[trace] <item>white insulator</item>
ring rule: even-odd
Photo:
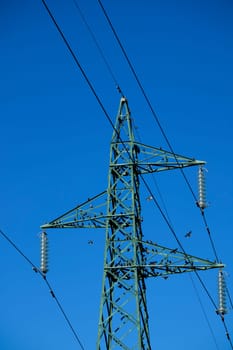
[[[42,232],[41,237],[41,268],[40,268],[42,273],[46,274],[48,271],[48,238],[46,232]]]
[[[199,198],[198,205],[201,209],[205,209],[207,207],[206,198],[205,178],[204,173],[204,168],[201,166],[200,165],[198,172],[198,180]]]
[[[219,301],[219,307],[217,311],[217,313],[223,316],[227,313],[226,302],[226,287],[224,275],[222,270],[220,268],[218,275],[218,283]]]

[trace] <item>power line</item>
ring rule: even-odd
[[[97,0],[100,6],[109,25],[116,39],[130,68],[138,84],[143,95],[146,100],[157,123],[159,127],[161,132],[170,148],[171,150],[171,146],[169,141],[165,133],[157,116],[154,111],[154,110],[146,93],[143,87],[135,70],[128,56],[114,27],[101,1],[99,0]]]
[[[41,0],[52,21],[57,29],[69,51],[71,54],[82,74],[92,92],[110,124],[118,135],[118,131],[116,130],[114,125],[101,100],[98,95],[81,65],[78,59],[67,40],[51,12],[46,4],[45,0]],[[141,174],[139,174],[144,184],[148,191],[151,195],[155,203],[161,214],[174,236],[179,246],[185,255],[187,255],[183,247],[169,221],[159,205],[152,192],[149,186]],[[217,308],[216,304],[214,301],[204,283],[197,272],[196,270],[195,272],[197,276],[207,294],[216,310]],[[224,322],[224,326],[226,330],[227,337],[233,349],[229,334],[224,320],[221,320]],[[119,137],[120,141],[125,148],[128,153],[128,151],[125,145],[120,136]],[[174,151],[170,148],[175,157],[176,158]],[[166,134],[165,137],[167,139]],[[169,142],[168,140],[168,144],[170,144]],[[185,179],[186,177],[184,173]],[[178,164],[178,159],[177,162]]]
[[[97,0],[107,21],[120,48],[126,60],[135,79],[144,97],[159,128],[167,144],[175,159],[178,165],[178,163],[179,163],[173,148],[158,117],[146,92],[132,63],[116,31],[108,14],[101,1],[102,0]],[[185,181],[193,197],[196,204],[198,203],[198,200],[192,187],[183,169],[181,167],[180,170]],[[214,254],[217,261],[219,261],[212,237],[210,231],[207,231]],[[200,208],[204,221],[206,220],[204,216],[203,217],[204,211]]]
[[[205,309],[198,292],[197,288],[191,275],[189,273],[189,277],[190,279],[194,290],[198,301],[200,305],[202,312],[206,321],[211,334],[217,350],[221,350],[220,349],[217,342],[215,335],[210,323],[207,315],[205,311]]]
[[[232,349],[233,349],[233,345],[229,332],[227,327],[226,324],[225,320],[223,316],[221,316],[221,320],[222,320],[225,331],[226,336],[230,344],[231,348]]]
[[[213,339],[213,341],[217,350],[220,350],[215,336],[206,312],[203,304],[199,295],[198,291],[191,274],[188,274],[193,288],[200,306],[205,319],[207,324],[210,331],[210,333]],[[153,180],[159,195],[165,212],[168,220],[172,227],[173,227],[172,222],[169,216],[167,208],[161,192],[157,183],[153,175],[155,174],[152,174],[152,178]],[[214,304],[215,306],[215,303]]]
[[[73,0],[73,2],[78,12],[90,35],[103,61],[111,77],[115,84],[117,90],[123,98],[124,95],[122,90],[113,71],[104,54],[103,50],[100,45],[93,31],[87,21],[82,10],[81,9],[77,1],[75,0]]]
[[[41,0],[52,21],[57,29],[63,40],[66,46],[71,54],[82,74],[92,92],[97,100],[97,101],[105,115],[115,132],[119,134],[114,125],[101,100],[99,97],[87,75],[81,65],[76,55],[72,49],[66,38],[51,12],[46,3],[45,0]],[[162,216],[163,217],[174,236],[177,242],[182,249],[184,252],[184,250],[178,238],[169,221],[163,212],[147,183],[144,178],[139,174],[141,177],[148,191],[151,195]],[[121,142],[127,153],[129,153],[123,141],[119,135],[119,137]]]
[[[152,179],[153,181],[159,196],[163,207],[168,220],[170,222],[171,226],[173,226],[172,223],[172,221],[168,213],[168,211],[163,197],[158,184],[155,178],[154,173],[150,174],[152,175]]]
[[[204,210],[200,208],[201,212],[201,213],[205,227],[208,234],[209,239],[217,261],[219,261],[218,255],[214,244],[210,230],[207,222]]]
[[[100,0],[98,1],[111,28],[117,41],[120,46],[129,65],[141,89],[146,100],[149,105],[152,112],[158,124],[165,139],[177,162],[176,156],[170,143],[153,108],[148,97],[147,96],[144,89],[132,64],[117,34],[107,13]],[[77,9],[82,20],[90,34],[109,72],[119,92],[123,97],[123,94],[111,67],[106,58],[101,47],[100,46],[96,38],[81,9],[76,0],[72,0],[76,8]],[[216,249],[206,220],[205,215],[203,210],[201,210],[206,229],[210,240],[213,251],[217,261],[219,261]],[[180,168],[185,179],[194,197],[196,203],[199,202],[182,168]],[[61,35],[62,34],[60,31],[53,16],[52,18]],[[62,35],[63,39],[68,44],[63,35]],[[72,48],[68,45],[69,51]],[[159,194],[161,198],[161,195],[157,188]],[[112,123],[110,124],[114,127]],[[51,12],[48,10],[50,13],[51,16]],[[72,55],[74,58],[73,54]]]
[[[226,285],[226,289],[227,295],[228,296],[231,307],[232,310],[233,308],[233,304],[232,299],[230,295],[228,287]]]
[[[21,249],[19,249],[13,241],[0,229],[0,233],[17,252],[26,260],[28,264],[30,264],[33,270],[34,271],[38,273],[42,277],[46,284],[52,297],[53,297],[56,302],[57,305],[64,317],[77,342],[82,350],[86,350],[85,349],[79,337],[67,315],[61,303],[58,298],[57,298],[53,289],[50,283],[47,279],[46,277],[36,265],[23,253]]]
[[[159,119],[156,114],[153,107],[139,78],[134,67],[131,62],[129,58],[111,21],[101,1],[102,0],[97,0],[111,29],[113,33],[115,38],[118,43],[127,62],[144,97],[160,130],[163,136],[177,163],[178,163],[177,157],[169,140],[161,124]],[[199,207],[208,235],[216,260],[219,262],[219,260],[215,246],[211,234],[210,230],[208,226],[204,211],[203,209]],[[185,252],[181,244],[170,223],[160,208],[158,203],[155,199],[151,191],[150,192],[156,205],[167,223],[177,242],[184,253]],[[194,199],[196,204],[198,204],[198,200],[186,175],[184,171],[181,167],[180,170],[187,185]],[[211,301],[215,307],[215,303],[210,295],[203,282],[200,278],[199,274],[195,271],[199,279]],[[226,333],[227,338],[229,341],[233,350],[233,346],[223,316],[222,319]],[[227,292],[230,302],[232,303],[230,295],[228,289]],[[141,175],[141,178],[148,189],[149,189],[145,181]]]
[[[48,14],[59,33],[68,50],[73,58],[80,71],[89,87],[96,99],[105,116],[113,129],[119,137],[120,141],[128,154],[130,154],[129,153],[125,144],[121,138],[118,131],[115,127],[106,109],[105,108],[103,103],[97,93],[93,85],[87,75],[85,71],[79,61],[76,54],[74,52],[65,36],[63,32],[59,26],[55,18],[47,5],[45,0],[41,0]]]
[[[161,214],[171,231],[177,243],[184,254],[187,255],[182,245],[171,224],[166,216],[163,212],[158,202],[154,196],[148,185],[144,179],[142,175],[141,178],[145,186],[152,197],[154,202],[159,210]],[[215,302],[207,288],[205,284],[201,278],[199,274],[195,269],[194,272],[210,300],[215,310],[217,310],[217,306]],[[233,349],[233,345],[231,340],[227,325],[223,316],[219,315],[221,317],[221,321],[223,322],[224,329],[225,327],[226,336],[229,342],[232,349]],[[187,259],[190,263],[189,259],[190,260],[188,256],[187,256]]]
[[[51,296],[53,297],[57,304],[57,305],[64,317],[76,340],[80,346],[82,350],[85,350],[83,345],[80,339],[70,321],[63,307],[58,299],[55,294],[51,286],[51,285],[47,279],[46,276],[43,276],[46,283],[50,291]]]
[[[100,98],[99,97],[90,81],[81,65],[76,56],[65,36],[59,26],[50,10],[47,5],[45,0],[41,0],[44,6],[52,21],[59,33],[66,46],[83,76],[90,89],[94,95],[97,101],[105,115],[112,127],[115,129],[114,125],[105,108]]]

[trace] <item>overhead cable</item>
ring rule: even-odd
[[[50,283],[47,279],[44,273],[42,273],[40,269],[23,253],[21,249],[19,249],[15,243],[0,229],[0,233],[5,240],[7,240],[10,245],[27,261],[27,263],[31,265],[32,269],[36,272],[42,277],[46,284],[52,297],[53,297],[56,302],[57,305],[64,317],[77,342],[82,350],[86,350],[85,349],[79,337],[67,315],[61,303],[55,294],[55,293]]]
[[[41,0],[52,21],[57,29],[63,40],[68,49],[80,70],[89,87],[94,95],[104,114],[107,119],[116,133],[119,135],[119,138],[123,146],[126,150],[128,154],[130,154],[129,153],[126,147],[114,125],[101,100],[94,88],[94,87],[88,77],[81,65],[78,59],[67,40],[51,12],[48,7],[45,1],[46,0]],[[166,217],[158,203],[153,195],[153,194],[143,176],[139,174],[147,189],[153,198],[154,201],[162,216],[165,220],[167,224],[174,236],[178,244],[184,253],[185,254],[186,254],[183,247],[171,225],[169,221]],[[217,308],[215,303],[213,299],[207,289],[197,272],[196,270],[195,272],[203,287],[210,299],[212,303],[215,307],[215,309]],[[227,336],[227,337],[231,344],[230,336],[228,331]],[[226,326],[225,322],[223,319],[225,329],[227,329]],[[196,195],[193,192],[194,196]],[[231,343],[232,348],[233,350],[233,347]],[[172,153],[174,153],[173,150]]]
[[[201,308],[203,314],[206,321],[211,334],[217,350],[221,350],[220,349],[217,342],[214,332],[212,328],[209,320],[205,310],[204,306],[202,302],[196,286],[192,277],[190,273],[189,276],[190,279],[194,290],[198,301]]]
[[[124,95],[122,90],[113,71],[104,54],[103,50],[100,45],[93,31],[87,21],[84,14],[76,0],[73,0],[73,2],[78,12],[90,35],[104,63],[112,79],[113,80],[117,90],[123,98]]]
[[[102,0],[97,0],[108,23],[112,31],[117,42],[120,47],[123,54],[137,83],[144,97],[159,128],[167,144],[177,163],[178,165],[179,163],[173,148],[164,130],[148,96],[144,88],[134,67],[116,31],[108,14],[101,1]],[[185,181],[193,197],[196,204],[198,203],[198,200],[196,195],[183,169],[181,167],[180,170]],[[211,236],[210,232],[208,232],[208,237],[209,237],[212,248],[217,261],[219,261],[214,243]],[[204,214],[203,209],[199,208],[202,214],[202,215],[204,219]]]
[[[153,199],[153,200],[160,212],[162,216],[167,224],[175,239],[178,245],[184,254],[187,255],[177,235],[172,226],[170,222],[162,210],[158,202],[154,196],[150,188],[146,182],[143,176],[141,176],[141,178],[145,186]],[[194,272],[210,300],[215,310],[217,310],[217,305],[212,297],[205,284],[196,270],[194,270]],[[231,339],[225,320],[223,316],[219,315],[225,329],[227,339],[230,343],[231,349],[233,349],[233,345]],[[187,256],[187,260],[191,263],[191,262],[188,256]]]
[[[45,0],[41,0],[44,6],[52,21],[59,33],[66,46],[83,76],[90,89],[94,95],[97,101],[105,115],[112,127],[115,129],[114,125],[105,108],[100,98],[99,97],[90,81],[76,56],[64,34],[56,21],[53,15],[48,7],[46,2]]]

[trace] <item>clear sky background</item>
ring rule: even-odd
[[[106,189],[110,144],[112,129],[39,0],[28,1],[0,0],[0,67],[1,73],[0,96],[1,136],[0,227],[35,264],[40,265],[40,225],[51,220],[90,197]],[[231,295],[233,279],[232,254],[233,243],[232,220],[233,198],[232,164],[233,66],[233,3],[229,0],[197,1],[185,0],[143,0],[102,1],[113,23],[176,153],[206,160],[207,199],[210,204],[205,213],[219,255],[226,266],[226,279]],[[0,243],[1,284],[0,291],[0,348],[4,350],[80,349],[43,281],[8,243],[1,237]],[[103,263],[105,230],[55,230],[49,232],[50,249],[48,278],[86,349],[94,350],[96,341]],[[223,326],[206,294],[194,276],[195,289],[188,274],[147,281],[152,349],[230,349]],[[116,77],[129,102],[137,133],[142,142],[158,147],[168,148],[107,24],[96,0],[78,0],[79,4],[97,38]],[[113,121],[115,120],[120,98],[113,81],[72,0],[47,1],[51,9]],[[214,255],[197,208],[180,172],[166,172],[148,180],[156,197],[162,204],[154,180],[158,185],[175,230],[186,251],[194,255],[214,260]],[[141,194],[144,233],[146,238],[175,249],[176,243],[153,203],[146,200],[148,195],[142,186]],[[201,274],[212,297],[217,303],[217,271],[209,271]],[[185,172],[197,194],[197,168],[190,168]],[[233,338],[233,313],[231,309],[225,319]],[[190,239],[183,237],[190,229],[193,233]],[[205,316],[200,305],[199,297],[205,310]],[[87,243],[93,239],[93,246]]]

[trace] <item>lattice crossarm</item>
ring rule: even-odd
[[[205,271],[211,269],[219,268],[225,266],[221,264],[199,265],[174,265],[176,264],[170,265],[161,265],[157,264],[151,265],[153,264],[149,265],[146,265],[142,266],[143,271],[144,275],[144,278],[149,277],[167,277],[172,274],[179,274],[187,272],[201,271]]]
[[[152,242],[153,241],[141,241],[145,264],[140,266],[141,272],[144,277],[153,277],[164,276],[172,274],[184,273],[185,272],[202,271],[215,268],[221,268],[225,265],[216,262],[190,255],[180,252],[177,248],[173,249],[167,248]]]
[[[107,191],[104,191],[99,194],[91,198],[88,198],[88,200],[56,218],[48,223],[42,225],[40,229],[57,228],[105,228],[108,217],[106,214],[107,196]]]
[[[223,268],[225,266],[222,264],[212,263],[208,264],[198,265],[193,263],[187,264],[179,264],[174,262],[170,264],[150,263],[151,264],[132,265],[121,265],[110,268],[109,269],[113,271],[116,270],[120,270],[122,274],[122,279],[128,280],[131,272],[135,267],[139,269],[140,273],[143,278],[152,277],[162,277],[173,274],[178,274],[186,272],[205,271],[211,269],[219,268]]]
[[[182,168],[187,167],[200,165],[204,165],[206,161],[196,160],[196,159],[177,154],[164,150],[161,148],[157,148],[150,146],[137,142],[135,142],[134,147],[137,152],[138,158],[137,168],[139,173],[149,173]]]

